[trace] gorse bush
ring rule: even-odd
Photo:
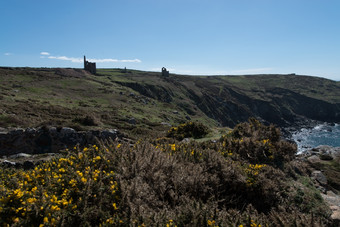
[[[272,226],[310,226],[315,223],[322,226],[330,223],[322,201],[305,196],[311,189],[303,188],[303,195],[297,189],[282,169],[278,168],[275,161],[276,149],[279,143],[289,146],[282,141],[273,139],[270,133],[260,137],[261,130],[267,133],[266,126],[260,126],[252,132],[258,135],[246,134],[253,127],[248,123],[241,126],[244,130],[237,129],[217,142],[179,142],[172,138],[162,138],[151,141],[138,141],[133,145],[114,142],[98,142],[98,146],[82,148],[77,147],[68,151],[63,151],[61,156],[44,163],[28,171],[9,169],[1,169],[0,180],[0,225],[35,226],[103,226],[107,225],[122,226]],[[257,150],[255,154],[245,150],[252,142]],[[289,165],[289,158],[282,158],[283,168]],[[273,158],[260,153],[272,151]],[[313,210],[307,204],[312,204],[319,208]],[[243,143],[250,143],[245,147]]]
[[[237,125],[228,135],[221,137],[222,147],[220,150],[223,154],[233,154],[237,155],[253,164],[262,163],[273,165],[273,166],[283,168],[284,163],[293,160],[297,151],[296,145],[286,141],[281,140],[281,135],[279,130],[272,125],[268,126],[261,124],[258,120],[251,118],[247,124],[247,122]]]
[[[55,226],[60,224],[65,225],[97,225],[107,220],[111,223],[119,221],[116,215],[119,205],[120,198],[119,193],[119,189],[114,171],[114,166],[111,164],[110,155],[106,154],[108,150],[94,146],[93,147],[81,149],[75,147],[74,150],[69,151],[65,157],[57,158],[42,164],[29,171],[1,169],[0,225],[8,224],[29,225],[38,226],[41,224]]]
[[[240,139],[246,137],[251,137],[257,140],[265,140],[269,139],[273,142],[277,142],[280,140],[281,134],[279,129],[272,125],[268,126],[261,124],[257,119],[253,118],[249,118],[248,122],[241,123],[235,126],[235,127],[231,133],[231,135],[235,138]]]
[[[206,126],[199,122],[189,122],[181,124],[179,126],[175,127],[171,127],[169,131],[167,133],[167,137],[169,137],[174,138],[178,140],[181,140],[185,138],[190,138],[192,137],[196,139],[204,137],[205,135],[209,133],[209,129]]]

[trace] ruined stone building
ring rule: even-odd
[[[165,77],[169,77],[169,70],[168,72],[164,66],[162,69],[162,76]]]
[[[96,63],[94,63],[86,61],[86,57],[84,54],[84,70],[88,71],[93,74],[96,74]]]

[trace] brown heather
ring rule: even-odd
[[[272,126],[264,126],[253,118],[247,123],[239,124],[234,130],[217,141],[201,142],[179,142],[171,138],[163,138],[147,141],[138,141],[134,145],[117,143],[112,141],[98,142],[97,146],[91,146],[87,148],[78,148],[65,152],[63,157],[44,163],[30,171],[1,169],[0,185],[0,225],[67,226],[71,225],[90,226],[226,226],[327,226],[332,224],[329,218],[329,211],[317,191],[298,182],[300,175],[305,169],[292,161],[296,150],[295,146],[280,139],[280,132]],[[54,200],[46,199],[45,192]]]

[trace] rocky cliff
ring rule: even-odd
[[[180,76],[176,75],[169,78],[163,78],[162,82],[157,84],[153,81],[147,80],[140,82],[119,82],[121,85],[126,86],[148,97],[161,101],[169,103],[174,103],[185,112],[189,115],[194,115],[197,108],[207,116],[213,119],[223,126],[228,126],[232,127],[238,123],[245,121],[250,117],[255,117],[263,120],[264,122],[271,123],[284,127],[295,125],[305,121],[311,120],[327,122],[340,122],[340,99],[335,97],[335,94],[340,94],[340,88],[339,83],[320,78],[291,75],[273,75],[238,77],[238,84],[232,83],[235,76],[197,77]],[[310,85],[306,86],[304,91],[302,87],[305,83],[307,78]],[[289,80],[296,81],[297,84],[287,84]]]

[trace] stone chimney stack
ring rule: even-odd
[[[84,69],[86,69],[86,56],[84,54]]]

